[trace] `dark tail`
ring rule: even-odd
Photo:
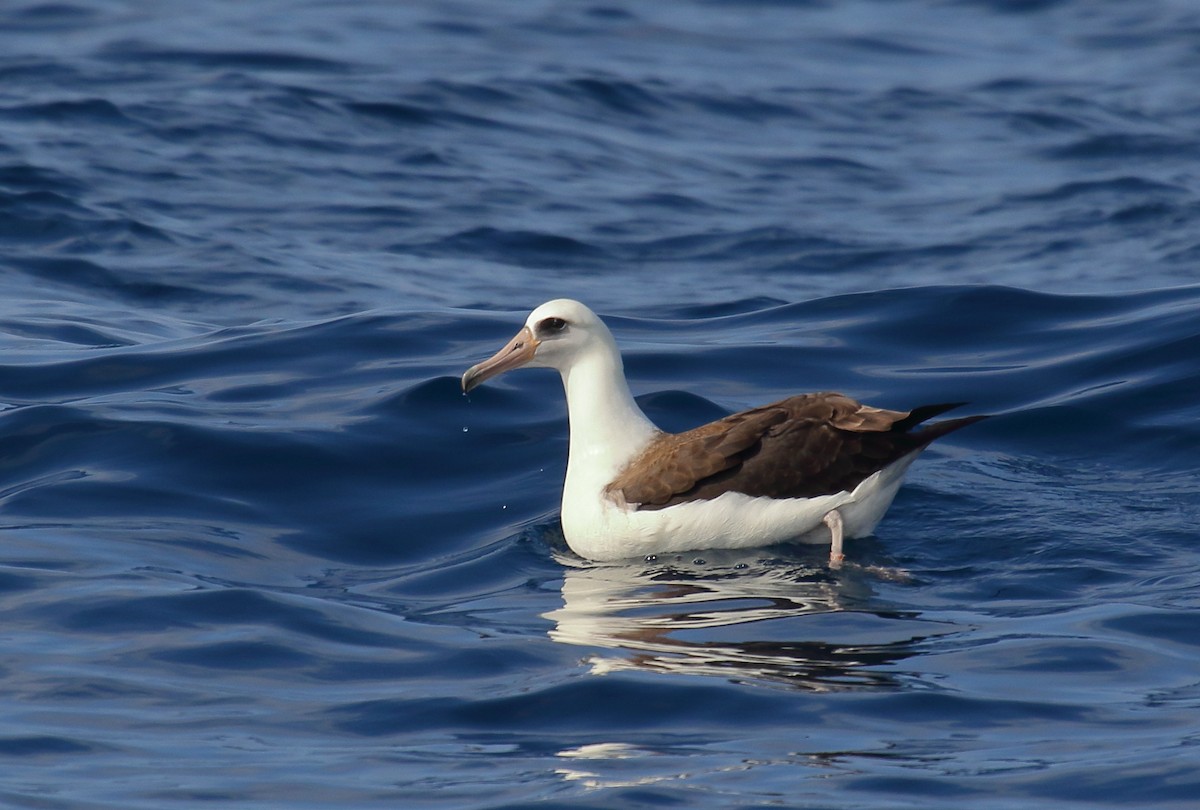
[[[946,420],[922,427],[918,430],[910,432],[914,428],[931,418],[966,404],[965,402],[956,402],[922,406],[913,409],[909,416],[895,423],[894,430],[908,433],[911,438],[915,439],[919,446],[924,446],[941,437],[959,429],[987,418],[990,415],[976,415]]]

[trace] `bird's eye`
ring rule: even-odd
[[[566,328],[567,323],[563,318],[551,317],[541,321],[539,325],[539,331],[554,332],[562,331]]]

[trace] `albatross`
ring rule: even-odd
[[[830,566],[837,567],[844,560],[843,539],[868,536],[884,516],[913,460],[935,439],[986,417],[977,415],[924,424],[927,420],[964,403],[935,404],[900,412],[873,407],[836,392],[802,394],[738,413],[682,433],[663,432],[642,412],[630,392],[616,340],[601,319],[581,302],[559,298],[535,308],[514,338],[492,357],[467,369],[461,380],[463,393],[502,373],[523,366],[556,368],[564,383],[569,421],[569,449],[560,520],[568,546],[583,558],[605,561],[714,548],[750,548],[790,541],[830,543]]]

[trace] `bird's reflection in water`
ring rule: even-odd
[[[559,555],[565,574],[562,588],[563,606],[544,615],[555,624],[549,635],[558,642],[598,649],[587,661],[597,675],[627,668],[769,682],[822,691],[896,686],[899,676],[885,668],[916,653],[915,645],[929,635],[944,632],[915,615],[864,608],[871,598],[870,576],[838,574],[837,579],[815,560],[760,559],[709,551],[703,560],[676,559],[630,564],[590,564],[568,554]]]

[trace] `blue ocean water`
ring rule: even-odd
[[[317,807],[1194,808],[1200,796],[1200,59],[1200,11],[1192,2],[1057,0],[438,2],[16,0],[0,9],[0,805],[35,808]],[[786,547],[594,565],[569,553],[556,523],[568,427],[559,382],[550,372],[516,372],[462,397],[457,375],[508,339],[534,305],[558,295],[584,299],[613,326],[642,406],[665,428],[679,429],[799,391],[836,389],[887,408],[961,399],[996,417],[940,442],[918,462],[877,536],[850,544],[851,566],[831,572],[818,548]]]

